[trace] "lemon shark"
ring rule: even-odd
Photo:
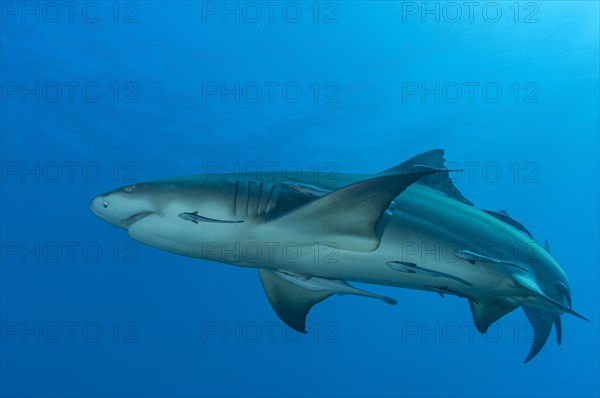
[[[341,174],[326,177],[315,173],[291,180],[283,171],[258,174],[251,179],[237,173],[184,176],[126,186],[98,196],[90,202],[91,211],[106,222],[126,230],[132,239],[174,253],[244,267],[257,268],[269,302],[277,315],[290,327],[304,333],[307,314],[314,305],[333,295],[359,295],[397,304],[395,299],[359,289],[349,283],[354,282],[422,290],[458,296],[468,300],[476,328],[483,334],[492,323],[521,306],[534,329],[535,338],[525,363],[540,353],[554,325],[559,345],[562,339],[561,314],[568,313],[586,320],[572,309],[570,286],[564,271],[550,253],[548,243],[543,248],[535,242],[525,227],[506,213],[480,209],[464,197],[451,182],[450,171],[444,165],[444,151],[437,149],[418,155],[392,168],[376,174]]]

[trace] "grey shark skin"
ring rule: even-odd
[[[238,174],[198,175],[166,179],[126,186],[96,197],[89,203],[92,212],[108,223],[126,230],[132,239],[177,254],[245,267],[257,268],[268,299],[277,315],[292,328],[305,332],[305,319],[312,306],[334,294],[357,294],[394,303],[393,299],[359,290],[349,285],[350,281],[451,294],[468,299],[477,329],[483,334],[491,324],[521,305],[534,328],[535,338],[526,362],[532,359],[542,348],[555,324],[559,345],[562,333],[560,317],[564,311],[584,319],[571,309],[570,285],[563,270],[550,253],[532,240],[523,226],[503,213],[501,217],[475,207],[453,185],[445,168],[442,150],[433,150],[416,156],[393,168],[373,175],[338,174],[331,178],[313,174],[292,180],[284,173],[264,173],[249,180]]]

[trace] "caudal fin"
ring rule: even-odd
[[[559,346],[562,341],[562,328],[560,316],[563,312],[571,314],[584,320],[589,321],[587,318],[561,303],[545,294],[534,280],[528,275],[514,274],[513,278],[519,285],[527,290],[532,295],[542,299],[551,306],[545,308],[523,305],[523,309],[533,328],[534,332],[534,340],[530,352],[525,361],[526,363],[536,356],[543,347],[548,338],[553,325],[556,327],[557,339]]]
[[[553,324],[556,323],[557,337],[559,345],[561,341],[562,329],[561,331],[560,315],[546,310],[527,306],[523,306],[523,309],[534,330],[534,337],[532,346],[528,355],[524,362],[525,363],[529,362],[532,359],[539,353],[545,344],[550,334]]]

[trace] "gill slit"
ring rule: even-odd
[[[256,206],[256,214],[259,215],[260,213],[260,205],[262,194],[263,187],[263,183],[261,180],[259,187],[259,193]]]
[[[275,185],[271,185],[271,188],[270,188],[268,197],[266,206],[265,207],[265,213],[268,214],[270,207],[271,200],[273,192],[275,189]]]
[[[234,199],[233,208],[233,213],[235,217],[237,214],[237,205],[238,193],[238,189],[239,181],[236,180],[235,183]]]
[[[247,218],[248,214],[250,198],[251,191],[252,181],[248,181],[247,193],[246,198],[246,207],[245,214]]]

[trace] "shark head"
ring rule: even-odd
[[[110,224],[120,228],[127,229],[137,222],[151,215],[160,213],[162,209],[152,194],[160,190],[156,184],[148,183],[142,184],[128,185],[95,197],[90,203],[90,210],[98,217]]]
[[[211,181],[188,177],[172,179],[128,185],[97,196],[90,203],[90,209],[97,216],[111,225],[127,230],[130,237],[142,243],[179,254],[196,257],[203,257],[198,251],[199,246],[208,242],[222,242],[237,237],[233,226],[243,221],[233,213],[234,187],[230,184],[215,184]]]

